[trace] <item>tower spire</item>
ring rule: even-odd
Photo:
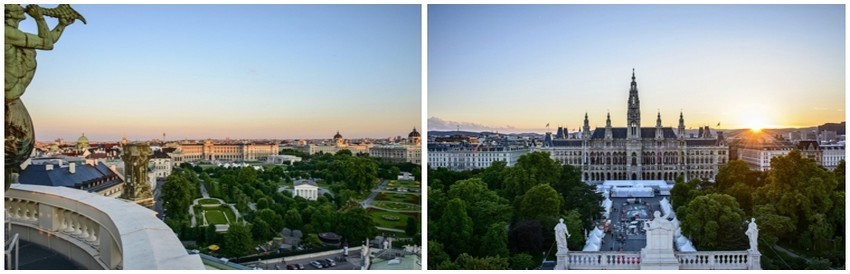
[[[630,86],[628,104],[627,119],[628,135],[629,139],[641,139],[640,108],[640,104],[637,87],[635,73],[633,68],[632,80]]]

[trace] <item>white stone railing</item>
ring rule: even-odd
[[[84,268],[90,269],[205,269],[198,255],[188,254],[172,230],[156,217],[156,213],[148,209],[130,202],[70,188],[14,184],[5,192],[5,213],[11,224],[11,232],[20,234],[21,239],[37,244],[60,253]]]
[[[756,270],[760,269],[760,254],[747,251],[700,251],[696,252],[675,252],[675,257],[679,264],[679,269],[686,270]],[[571,251],[566,254],[565,268],[573,270],[600,270],[615,269],[628,270],[641,269],[641,252],[577,252]]]
[[[761,269],[759,268],[753,268],[751,261],[755,262],[758,260],[751,260],[751,254],[747,251],[700,251],[696,252],[676,252],[675,255],[679,263],[679,269],[715,269],[734,270]]]
[[[568,252],[567,261],[568,269],[583,270],[594,270],[617,269],[640,269],[640,252]]]

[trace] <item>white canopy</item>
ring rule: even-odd
[[[616,187],[612,189],[612,197],[654,197],[654,193],[652,188],[648,187]]]

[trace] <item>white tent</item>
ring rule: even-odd
[[[675,213],[673,212],[671,204],[669,202],[665,196],[659,203],[661,207],[662,212],[664,216],[670,215],[671,216],[675,216]]]
[[[616,187],[612,189],[612,197],[654,197],[654,193],[652,188],[648,187]]]

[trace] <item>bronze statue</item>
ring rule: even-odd
[[[66,26],[71,24],[78,19],[85,23],[85,19],[67,4],[52,9],[42,8],[36,5],[28,5],[25,9],[16,4],[5,4],[5,11],[5,154],[5,161],[6,175],[5,189],[8,189],[12,181],[12,174],[19,172],[21,163],[28,159],[34,149],[34,131],[31,119],[24,105],[20,99],[33,79],[36,69],[36,50],[52,50],[54,45],[61,36]],[[24,32],[18,29],[20,22],[26,19],[25,14],[29,14],[37,23],[38,35]],[[50,31],[43,16],[48,16],[58,18],[59,23]]]

